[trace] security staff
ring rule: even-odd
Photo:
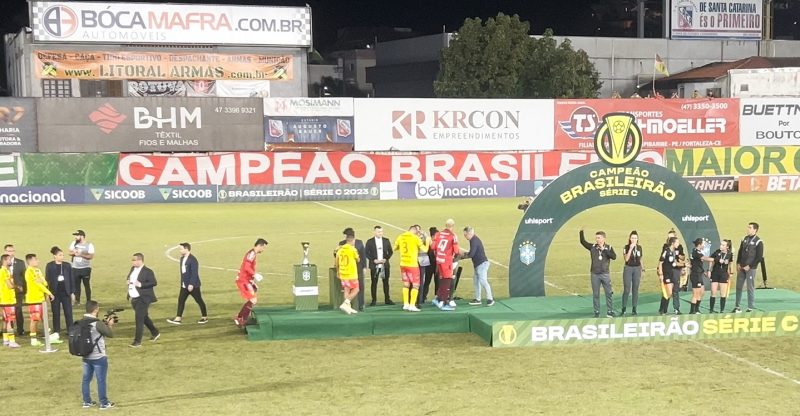
[[[746,312],[751,312],[754,308],[754,300],[755,290],[754,279],[757,268],[763,258],[764,245],[762,240],[756,235],[759,229],[759,224],[754,222],[750,222],[747,227],[747,234],[743,239],[740,245],[737,255],[737,271],[736,304],[733,312],[737,313],[741,312],[740,305],[743,287],[746,282],[748,304]]]

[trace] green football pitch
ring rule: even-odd
[[[458,228],[471,224],[484,242],[491,261],[490,281],[498,299],[508,296],[508,264],[512,241],[521,217],[517,199],[396,201],[249,204],[2,207],[2,241],[16,245],[18,256],[36,252],[45,265],[52,245],[66,248],[75,229],[84,229],[97,251],[92,279],[94,296],[105,307],[128,307],[109,342],[109,398],[117,403],[117,414],[215,415],[220,414],[280,415],[357,414],[571,414],[690,415],[721,414],[800,414],[800,343],[796,337],[684,342],[648,342],[560,347],[493,349],[475,334],[386,336],[313,340],[248,342],[231,320],[242,304],[232,280],[243,255],[259,236],[271,242],[257,264],[265,279],[260,286],[260,306],[291,304],[291,266],[302,261],[301,241],[311,241],[310,259],[324,270],[332,264],[332,251],[347,226],[355,228],[358,238],[367,239],[374,225],[382,225],[391,240],[411,224],[442,227],[447,218],[454,218]],[[572,219],[556,236],[546,263],[547,296],[582,296],[590,305],[587,252],[578,244],[578,228],[607,231],[609,242],[620,252],[631,229],[640,232],[647,270],[641,291],[655,293],[658,288],[653,268],[667,230],[674,226],[656,212],[632,205],[610,205],[589,210]],[[22,337],[23,349],[0,349],[3,414],[82,414],[98,411],[80,409],[81,361],[67,352],[65,343],[57,353],[41,354]],[[739,244],[748,221],[760,222],[771,286],[800,291],[800,279],[794,266],[800,223],[794,215],[800,200],[796,193],[777,194],[706,194],[722,236]],[[158,300],[149,313],[163,334],[156,344],[146,340],[142,349],[128,348],[133,336],[133,314],[125,300],[125,279],[133,252],[141,252],[158,277]],[[204,325],[195,324],[200,312],[190,297],[182,326],[169,325],[165,320],[175,315],[178,290],[177,243],[190,241],[201,265],[202,289],[211,321]],[[458,295],[471,298],[471,269],[467,267]],[[621,261],[612,263],[612,280],[618,296],[621,291]],[[392,276],[393,298],[400,300],[399,274],[396,260]],[[321,272],[320,301],[328,299],[326,276]]]

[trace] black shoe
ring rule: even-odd
[[[730,312],[733,313],[740,313],[741,311],[740,307],[736,307]]]
[[[384,304],[387,305],[395,305],[395,301],[394,303],[393,301],[389,299],[390,300],[386,300]]]
[[[637,310],[635,306],[633,309],[632,307],[632,311],[631,315],[633,316],[637,316]]]
[[[711,310],[710,308],[709,313],[717,313],[716,310],[712,309]]]
[[[612,318],[616,317],[615,313],[612,311],[608,311],[606,315],[607,318]]]
[[[679,311],[681,310],[675,309],[674,312],[675,315],[680,315],[683,314]]]
[[[362,312],[364,311],[364,307],[363,306],[359,306],[358,311]]]
[[[376,301],[374,300],[372,301],[371,302],[369,306],[376,306]]]
[[[594,313],[594,317],[597,318],[599,318],[599,312],[595,311]]]
[[[619,317],[620,316],[624,316],[626,312],[626,308],[624,306],[621,310]]]
[[[752,309],[748,308],[744,311],[748,313],[753,311]]]
[[[135,342],[129,345],[132,348],[140,348],[142,346],[141,343],[135,343]]]

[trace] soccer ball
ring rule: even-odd
[[[259,274],[261,273],[256,273],[254,276],[254,280],[257,282],[261,282],[263,279],[263,275]]]

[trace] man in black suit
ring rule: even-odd
[[[363,242],[359,239],[355,239],[354,244],[359,256],[359,260],[357,272],[358,272],[358,277],[359,287],[364,288],[364,270],[367,266],[366,264],[365,247]],[[360,289],[357,295],[358,303],[358,311],[364,311],[364,291]],[[353,228],[349,227],[342,231],[346,239],[339,242],[339,246],[345,245],[347,236],[355,236],[355,232]]]
[[[4,248],[5,254],[9,255],[12,259],[10,270],[16,289],[16,303],[15,307],[16,319],[16,336],[24,336],[24,322],[23,307],[25,295],[27,292],[27,287],[25,278],[26,266],[25,261],[15,257],[15,247],[11,244],[6,244]]]
[[[390,267],[389,260],[393,253],[392,244],[388,238],[383,237],[383,228],[377,224],[374,228],[374,238],[369,239],[365,244],[366,257],[371,275],[371,292],[372,300],[370,306],[376,306],[377,282],[380,277],[383,282],[384,299],[386,305],[394,305],[394,303],[390,298],[389,282],[390,272]]]
[[[160,333],[151,320],[148,313],[149,305],[157,301],[153,288],[158,284],[154,273],[151,269],[144,265],[144,257],[142,253],[134,253],[132,260],[132,266],[128,276],[128,296],[135,314],[135,334],[133,342],[130,346],[133,348],[141,347],[141,342],[143,334],[143,327],[146,326],[151,334],[151,341],[156,341],[160,337]]]

